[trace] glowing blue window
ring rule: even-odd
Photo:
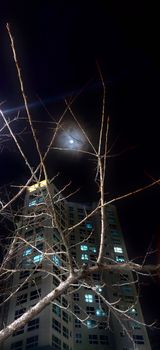
[[[88,250],[88,246],[86,245],[81,245],[81,247],[80,247],[82,251],[87,251]]]
[[[36,205],[36,200],[33,200],[29,202],[29,207]]]
[[[88,260],[88,254],[82,254],[81,256],[81,260]]]
[[[132,329],[137,329],[135,330],[139,329],[140,330],[141,329],[141,325],[135,322],[132,322],[131,325]]]
[[[43,257],[42,254],[41,254],[34,256],[33,261],[34,263],[38,263],[42,261]]]
[[[23,256],[26,256],[32,253],[32,248],[28,248],[23,252]]]
[[[97,326],[97,322],[94,320],[87,320],[86,322],[87,328],[93,328]]]
[[[137,317],[137,312],[136,308],[133,307],[129,309],[127,313],[128,315],[134,318],[136,315]]]
[[[61,262],[59,258],[55,255],[52,257],[53,262],[58,266],[62,265],[61,264]]]
[[[137,313],[136,309],[134,308],[132,308],[131,311],[131,313],[136,315]]]
[[[86,228],[91,230],[93,227],[94,226],[90,223],[86,223]]]
[[[96,286],[96,291],[101,292],[102,292],[102,287],[101,287],[97,285]]]
[[[116,256],[116,262],[124,262],[125,260],[123,256]]]
[[[91,302],[93,302],[93,295],[91,294],[85,294],[85,302],[93,303]]]
[[[90,247],[90,250],[94,253],[96,253],[97,250],[96,247]]]
[[[34,206],[43,202],[44,202],[43,198],[42,197],[38,197],[35,199],[30,201],[28,205],[29,207]]]
[[[101,309],[97,309],[96,312],[96,316],[105,316],[105,312]]]

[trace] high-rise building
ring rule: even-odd
[[[50,304],[24,327],[18,330],[5,341],[1,349],[6,350],[77,350],[82,348],[86,350],[129,350],[134,349],[151,350],[140,305],[138,299],[135,278],[131,271],[97,272],[88,277],[88,281],[81,281],[74,285],[71,285],[67,293],[59,297]],[[66,251],[61,235],[62,230],[66,238],[75,268],[80,268],[81,266],[94,265],[98,254],[100,235],[99,214],[94,215],[83,221],[86,216],[95,208],[95,204],[84,204],[66,201],[54,185],[49,185],[49,194],[46,188],[46,182],[42,181],[38,184],[28,187],[21,219],[18,226],[17,235],[16,250],[12,257],[12,263],[17,271],[9,281],[8,291],[13,293],[12,297],[9,302],[5,304],[3,311],[3,325],[11,323],[58,285],[60,281],[65,280],[68,275]],[[105,222],[105,236],[104,259],[107,263],[122,263],[128,260],[126,248],[117,215],[116,207],[109,205],[106,209]],[[68,231],[70,226],[74,226],[72,230]],[[81,221],[81,225],[75,225]]]

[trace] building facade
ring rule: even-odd
[[[88,282],[82,281],[70,287],[66,294],[59,297],[24,327],[18,330],[4,342],[2,349],[7,350],[80,350],[83,346],[83,350],[130,350],[134,349],[151,350],[140,305],[138,300],[135,279],[131,272],[111,272],[99,272],[88,278]],[[9,302],[4,305],[2,317],[4,325],[12,322],[58,285],[60,281],[65,280],[68,274],[66,251],[61,232],[63,232],[67,240],[74,267],[79,268],[86,265],[94,265],[98,254],[100,235],[99,215],[92,216],[84,221],[82,220],[95,208],[95,204],[84,204],[72,202],[63,199],[62,195],[54,185],[49,185],[49,191],[47,190],[48,186],[44,180],[38,184],[28,187],[22,217],[19,224],[17,236],[16,250],[12,263],[17,269],[11,280],[7,289],[14,294]],[[108,264],[129,261],[115,206],[108,206],[106,210],[106,222],[104,259]],[[81,225],[75,225],[80,221]]]

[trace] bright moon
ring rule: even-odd
[[[85,146],[86,141],[84,135],[81,131],[74,123],[70,124],[70,120],[69,122],[63,125],[63,129],[60,133],[57,142],[58,140],[58,143],[59,147],[63,147],[66,149],[73,151],[76,150],[74,151],[82,150]]]

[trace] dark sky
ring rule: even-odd
[[[157,179],[160,175],[159,160],[160,139],[159,134],[159,96],[160,76],[159,29],[158,9],[154,6],[147,5],[145,1],[124,2],[108,1],[106,6],[99,1],[77,2],[56,1],[35,2],[21,2],[18,6],[12,2],[1,9],[0,40],[0,101],[4,101],[3,110],[7,110],[22,105],[22,99],[19,93],[16,72],[12,57],[9,41],[5,26],[8,21],[12,30],[23,75],[28,98],[33,105],[31,109],[34,118],[45,120],[50,119],[41,106],[37,106],[38,100],[37,95],[43,100],[49,111],[55,118],[59,117],[65,106],[63,99],[80,94],[72,107],[94,141],[97,137],[102,98],[102,90],[96,64],[97,60],[101,68],[107,89],[107,112],[110,116],[110,129],[109,144],[112,148],[111,155],[120,155],[109,159],[106,191],[109,198],[145,185],[153,178]],[[159,208],[160,190],[158,186],[153,189],[117,203],[120,218],[130,257],[144,256],[147,249],[156,249],[160,230]],[[81,186],[84,200],[94,199],[91,177],[94,173],[87,165],[87,160],[81,157],[55,154],[50,157],[48,163],[48,168],[51,175],[60,170],[66,180],[71,179],[75,186]],[[22,181],[24,176],[25,168],[16,152],[11,152],[12,147],[10,143],[1,155],[1,167],[0,180],[2,184],[12,181]],[[149,298],[158,286],[154,280],[152,286],[147,291]],[[40,130],[40,136],[43,145],[44,140],[48,140],[46,131]],[[146,312],[148,319],[152,313],[151,308],[156,313],[156,306],[152,308],[152,304],[148,301],[150,310]],[[34,152],[30,152],[32,162],[34,158]],[[159,259],[155,252],[153,260]],[[31,151],[31,146],[27,145],[27,150]],[[18,125],[18,131],[22,128]]]

